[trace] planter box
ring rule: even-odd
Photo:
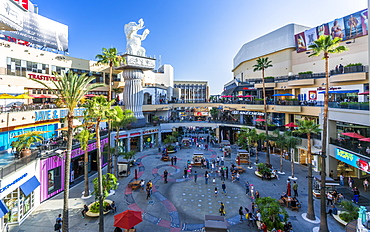
[[[344,67],[344,73],[349,73],[360,72],[364,72],[364,66],[351,66],[349,67]]]
[[[338,214],[336,215],[333,214],[334,219],[343,225],[346,226],[348,223],[342,220],[339,216],[342,211],[338,211]]]
[[[273,83],[274,82],[274,78],[266,78],[268,79],[264,79],[265,83]]]
[[[90,211],[90,207],[96,202],[91,203],[89,206],[88,205],[89,211],[85,213],[86,216],[93,217],[99,217],[99,213],[93,213]],[[108,199],[104,200],[104,202],[106,202],[110,204],[113,202],[110,200],[106,200]],[[111,211],[106,211],[102,213],[105,215],[107,214]]]
[[[255,175],[261,178],[262,178],[262,174],[261,174],[257,171],[255,171]],[[271,179],[275,178],[275,175],[271,173]]]
[[[312,78],[312,73],[308,74],[298,74],[298,78],[301,79],[308,79]]]

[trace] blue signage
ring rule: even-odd
[[[13,185],[17,183],[28,175],[26,172],[25,174],[24,174],[20,177],[16,179],[11,183],[0,189],[0,193],[4,192],[4,191]]]
[[[337,148],[336,149],[335,155],[336,154],[335,158],[341,161],[359,169],[362,171],[369,173],[370,173],[370,166],[369,161],[361,158],[354,154],[344,150]]]
[[[41,121],[56,119],[67,117],[68,111],[67,109],[56,109],[54,110],[47,110],[35,111],[35,120],[36,122]],[[74,110],[74,116],[78,117],[83,116],[83,114],[85,110],[85,108],[78,108]]]

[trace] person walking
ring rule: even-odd
[[[369,184],[368,179],[366,179],[363,181],[364,191],[366,192],[368,188]]]
[[[239,209],[240,221],[243,221],[244,211],[243,213],[243,208],[242,205]]]
[[[187,168],[184,168],[183,173],[183,178],[186,179],[188,174]]]
[[[205,173],[205,184],[208,184],[209,175],[207,170]]]
[[[343,186],[344,186],[344,177],[343,173],[341,173],[339,179],[340,177],[340,185]]]
[[[174,163],[174,157],[171,157],[170,161],[171,159],[171,164],[173,167]]]
[[[294,193],[294,197],[298,197],[298,185],[295,180],[294,182],[293,180],[293,185],[292,186]]]
[[[218,188],[216,186],[214,190],[215,197],[219,196],[218,195]]]
[[[225,196],[227,194],[226,190],[226,186],[225,182],[222,182],[222,189]]]
[[[226,215],[225,206],[222,201],[220,204],[220,209],[219,210],[220,216],[225,216]]]
[[[228,178],[228,168],[227,166],[225,171],[226,177],[227,180]]]
[[[194,181],[196,184],[197,181],[198,175],[196,170],[194,173]]]
[[[246,195],[250,194],[249,193],[249,184],[248,180],[245,184]]]
[[[354,196],[352,200],[352,202],[356,203],[357,205],[359,201],[359,199],[360,193],[357,187],[354,187],[353,191],[354,195]]]
[[[255,223],[255,218],[252,212],[249,212],[248,215],[248,226],[251,227],[251,224],[253,228]]]
[[[287,195],[290,196],[291,196],[291,184],[289,179],[288,178],[287,185]]]
[[[350,188],[353,188],[353,183],[354,181],[349,175],[348,180],[348,184]]]
[[[333,196],[329,191],[327,194],[327,204],[329,207],[329,204],[333,205]]]
[[[62,224],[63,221],[61,217],[62,216],[60,213],[56,219],[56,224],[54,226],[54,231],[56,231],[61,232]]]
[[[173,157],[174,163],[175,166],[177,163],[177,157],[175,156]]]
[[[168,177],[168,172],[169,171],[165,170],[163,176],[164,174],[164,183],[168,183],[167,179]]]

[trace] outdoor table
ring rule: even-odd
[[[128,186],[129,187],[131,187],[131,189],[136,190],[140,188],[140,180],[136,180],[134,181],[129,183]]]
[[[284,197],[285,203],[287,208],[290,208],[291,204],[290,204],[293,199],[292,197]]]

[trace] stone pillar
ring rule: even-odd
[[[142,70],[140,69],[125,69],[122,74],[124,78],[125,82],[125,86],[124,91],[123,93],[125,97],[124,96],[125,109],[127,109],[133,111],[134,115],[138,120],[138,121],[144,119],[143,112],[142,114],[143,95],[141,83],[141,81],[144,75]]]
[[[132,151],[131,150],[131,146],[130,145],[131,139],[132,138],[128,137],[126,139],[126,152]]]
[[[139,147],[139,151],[142,152],[143,150],[143,146],[144,142],[143,135],[140,135],[139,143],[140,143]]]

